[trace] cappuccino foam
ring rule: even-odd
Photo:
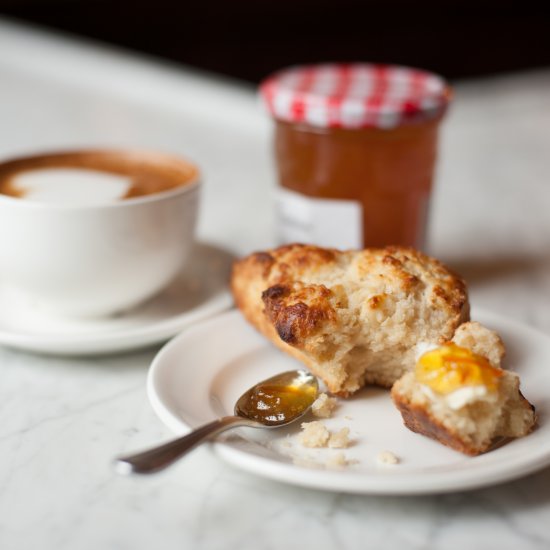
[[[164,154],[151,152],[106,150],[80,151],[55,153],[16,159],[0,163],[0,194],[31,201],[69,205],[100,205],[167,191],[189,184],[197,179],[198,171],[195,166],[182,159]]]
[[[19,197],[34,201],[59,204],[78,205],[90,205],[103,204],[120,200],[126,197],[132,185],[131,177],[84,169],[51,168],[26,171],[19,173],[11,178],[10,185],[15,191]]]

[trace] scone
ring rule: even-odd
[[[343,396],[351,395],[368,382],[388,388],[407,371],[414,367],[415,346],[419,341],[429,344],[440,344],[452,338],[457,328],[469,318],[469,304],[464,281],[438,261],[413,249],[396,247],[355,251],[345,251],[296,244],[250,255],[234,264],[231,285],[236,304],[249,322],[279,347],[305,364],[313,373],[324,381],[330,392]]]
[[[420,351],[415,370],[406,374],[394,384],[391,392],[393,400],[402,415],[405,425],[413,431],[427,436],[468,455],[477,455],[488,450],[499,440],[524,436],[534,429],[536,418],[534,407],[525,399],[519,389],[520,382],[517,374],[500,368],[500,363],[504,353],[504,347],[498,335],[477,323],[464,323],[456,332],[452,341],[436,349]]]

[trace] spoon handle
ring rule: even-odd
[[[138,473],[143,474],[156,472],[165,468],[171,464],[201,443],[230,428],[245,425],[251,425],[251,422],[237,416],[228,416],[214,421],[196,429],[184,436],[154,448],[135,454],[118,457],[115,461],[115,467],[118,472],[123,474]]]

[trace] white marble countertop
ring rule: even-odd
[[[125,478],[114,475],[110,463],[115,454],[144,447],[170,435],[153,413],[145,395],[145,375],[157,348],[123,355],[91,358],[44,357],[0,348],[0,549],[161,549],[374,548],[456,548],[545,549],[550,547],[550,468],[523,479],[484,490],[448,495],[404,498],[345,495],[297,488],[260,479],[226,466],[204,446],[165,473],[146,478]],[[270,193],[274,180],[270,163],[269,124],[258,107],[253,88],[110,50],[45,34],[0,21],[0,157],[41,149],[95,145],[143,146],[186,154],[205,168],[206,184],[199,231],[200,238],[241,254],[273,244]],[[459,270],[468,279],[473,304],[518,319],[550,334],[550,69],[459,83],[456,87],[456,100],[445,126],[431,231],[431,252]]]

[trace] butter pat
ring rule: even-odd
[[[418,361],[420,357],[429,351],[431,351],[437,348],[437,344],[426,342],[421,341],[416,344],[415,351],[415,361]]]

